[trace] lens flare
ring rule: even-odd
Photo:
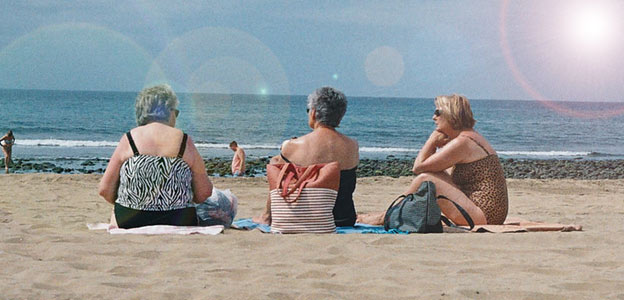
[[[517,62],[510,41],[510,34],[508,30],[508,18],[514,14],[508,14],[509,6],[512,1],[506,0],[501,5],[499,30],[500,38],[500,45],[504,59],[515,80],[524,91],[532,98],[539,101],[543,105],[562,114],[579,118],[610,118],[624,114],[624,104],[606,105],[591,105],[589,109],[582,109],[574,108],[564,102],[553,101],[551,97],[547,97],[541,89],[547,89],[547,84],[542,83],[541,88],[537,88],[530,78],[537,78],[535,74],[540,69],[532,69],[525,72],[520,68],[526,60]],[[618,57],[612,57],[600,56],[595,53],[588,55],[590,59],[603,59],[602,64],[592,63],[583,60],[581,55],[576,54],[566,61],[566,65],[572,74],[562,73],[546,82],[552,86],[549,91],[556,94],[561,93],[565,90],[573,90],[577,93],[585,95],[593,94],[600,92],[600,88],[612,84],[617,80],[617,76],[611,76],[603,67],[609,58],[613,66],[619,62]],[[610,25],[598,14],[585,12],[587,17],[580,17],[573,20],[581,27],[571,27],[576,29],[574,36],[579,40],[585,38],[587,43],[593,46],[599,42],[590,43],[588,39],[602,39],[604,35],[608,35]],[[559,40],[555,40],[556,47],[547,45],[554,48],[541,48],[548,53],[552,58],[559,59],[550,53],[554,49],[560,50]],[[573,47],[563,48],[569,51],[579,51]],[[532,47],[547,47],[539,44],[537,45],[526,45]],[[605,39],[616,39],[622,37],[614,36]],[[521,39],[527,37],[515,37]],[[581,53],[585,56],[589,53]],[[509,28],[514,28],[512,24]],[[604,99],[608,101],[614,99]]]
[[[105,27],[86,23],[61,23],[40,28],[15,40],[7,46],[0,50],[0,88],[37,89],[78,90],[104,90],[137,91],[144,87],[144,78],[150,68],[154,74],[162,74],[158,64],[152,64],[153,58],[146,50],[130,38],[118,32]]]
[[[392,86],[398,83],[403,76],[405,68],[403,57],[396,49],[388,46],[382,46],[369,53],[365,61],[365,69],[366,75],[370,82],[371,82],[377,86],[384,87]]]
[[[229,142],[233,136],[246,135],[241,131],[256,130],[279,143],[283,137],[289,117],[290,97],[274,97],[268,95],[290,95],[288,78],[280,62],[271,49],[260,40],[248,33],[234,28],[216,27],[203,27],[185,33],[171,41],[155,60],[155,64],[161,67],[163,74],[148,72],[145,82],[162,81],[176,82],[182,85],[175,91],[188,92],[190,96],[189,120],[182,119],[181,124],[193,129],[197,133],[200,140],[209,140],[213,142]],[[243,118],[248,127],[239,126]],[[273,106],[279,106],[280,110],[275,110]],[[267,126],[270,120],[272,125]]]

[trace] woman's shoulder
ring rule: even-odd
[[[359,145],[358,141],[354,138],[349,137],[345,135],[343,135],[345,139],[345,141],[352,147],[356,149],[354,150],[359,150]]]
[[[303,143],[307,140],[306,136],[301,136],[303,137],[292,137],[291,139],[285,140],[282,143],[280,147],[280,152],[284,155],[290,154],[296,151],[296,149],[300,148]]]
[[[480,152],[484,151],[488,154],[495,154],[495,151],[486,138],[476,131],[474,130],[470,131],[462,132],[459,137],[463,137],[460,139],[458,139],[460,143],[468,147],[481,150]]]

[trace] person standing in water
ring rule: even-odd
[[[245,173],[245,153],[243,148],[239,147],[236,141],[232,141],[229,145],[230,149],[235,152],[235,153],[232,160],[232,164],[231,168],[233,177],[234,176],[243,176]]]
[[[13,134],[12,130],[9,130],[6,135],[0,138],[0,144],[5,157],[4,164],[5,162],[5,168],[7,175],[9,172],[9,166],[12,162],[12,146],[13,146],[15,142],[15,138]]]

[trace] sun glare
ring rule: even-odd
[[[567,24],[566,26],[569,40],[578,47],[581,47],[587,50],[592,49],[596,50],[608,48],[611,40],[614,39],[614,27],[615,25],[611,15],[606,9],[599,7],[576,7],[567,15]]]
[[[590,43],[599,43],[604,41],[608,36],[608,32],[609,28],[608,23],[604,16],[597,12],[588,12],[579,17],[576,30],[578,33],[580,40]]]

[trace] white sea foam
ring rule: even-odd
[[[116,147],[119,142],[113,141],[70,140],[48,139],[17,139],[16,145],[36,147],[63,147],[68,148],[91,147]],[[559,157],[582,156],[590,156],[597,153],[578,151],[498,151],[498,155],[511,156],[544,157]],[[395,147],[374,147],[364,146],[359,148],[361,153],[385,153],[389,154],[398,153],[417,153],[418,149]],[[240,144],[245,149],[272,150],[279,150],[280,144]],[[229,144],[221,143],[213,143],[197,142],[195,147],[205,149],[228,149]]]
[[[570,156],[588,156],[593,152],[584,152],[562,151],[497,151],[499,155],[516,156],[526,156],[537,157],[535,156],[544,157],[549,157]]]
[[[78,140],[69,140],[47,139],[17,139],[15,143],[17,145],[31,146],[66,147],[116,147],[119,142],[107,141],[100,141]]]
[[[386,153],[407,152],[418,152],[418,149],[403,148],[393,147],[360,147],[360,152]]]
[[[251,145],[247,144],[240,144],[239,146],[245,149],[257,149],[278,150],[280,147],[280,145],[262,144],[255,144]],[[222,149],[227,149],[229,148],[229,144],[207,143],[200,142],[196,142],[195,144],[197,148],[201,148]]]

